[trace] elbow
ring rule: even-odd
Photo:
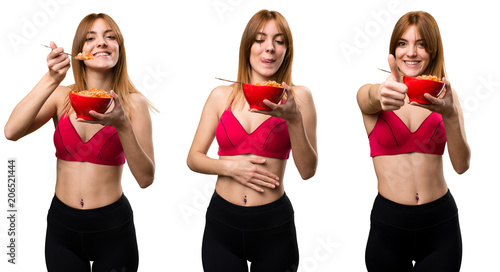
[[[154,166],[149,173],[145,174],[139,179],[137,179],[139,186],[143,189],[148,188],[153,183],[155,176],[155,171]]]
[[[469,168],[469,162],[466,163],[458,167],[454,167],[454,170],[460,175],[466,172]]]
[[[7,124],[4,128],[4,134],[6,138],[7,139],[11,141],[16,141],[21,138],[17,136]]]
[[[188,157],[186,160],[186,163],[188,167],[191,171],[194,171],[193,164],[189,156]]]
[[[303,174],[301,174],[301,178],[304,180],[307,180],[313,177],[314,176],[316,171],[311,171]]]
[[[302,171],[300,171],[301,178],[304,180],[307,180],[311,178],[315,175],[316,171],[316,166],[309,168]]]
[[[154,176],[146,178],[145,178],[139,182],[139,186],[143,189],[149,188],[148,187],[152,184],[154,180]]]

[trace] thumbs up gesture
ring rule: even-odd
[[[404,100],[408,89],[405,84],[400,82],[401,79],[395,58],[391,53],[388,58],[389,65],[391,70],[391,74],[390,74],[385,82],[380,85],[379,100],[381,104],[382,110],[389,111],[399,110],[398,109],[405,104]]]

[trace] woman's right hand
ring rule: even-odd
[[[67,72],[70,67],[70,58],[65,54],[61,54],[65,51],[62,47],[58,47],[55,43],[51,41],[50,46],[52,50],[47,57],[47,63],[49,70],[49,74],[56,82],[60,83],[65,77]]]
[[[400,82],[401,77],[399,73],[396,61],[392,53],[388,58],[389,65],[391,70],[391,74],[384,83],[380,84],[379,95],[379,99],[381,106],[382,110],[388,111],[392,111],[397,110],[404,105],[404,101],[408,89],[406,85]]]
[[[250,188],[258,192],[264,192],[264,189],[262,187],[273,189],[279,186],[279,177],[276,175],[264,169],[261,165],[266,163],[266,159],[262,158],[248,157],[244,157],[237,160],[230,160],[230,176],[238,182],[245,186]]]

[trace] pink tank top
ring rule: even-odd
[[[253,154],[265,157],[283,159],[288,159],[291,149],[291,145],[286,122],[283,118],[270,117],[251,133],[247,133],[241,124],[234,115],[229,107],[225,110],[220,119],[216,129],[216,138],[219,145],[218,155],[223,156],[229,156],[245,154]]]
[[[55,131],[53,140],[56,150],[56,157],[62,160],[88,162],[96,164],[117,166],[118,165],[123,165],[126,161],[124,152],[117,132],[115,128],[110,126],[105,126],[96,133],[92,138],[85,142],[80,137],[67,115],[63,115],[59,121]]]
[[[416,131],[412,133],[400,118],[392,111],[381,111],[375,126],[369,135],[369,139],[371,151],[371,157],[386,155],[394,155],[415,152],[431,154],[443,155],[446,143],[446,134],[441,114],[433,112],[427,117]]]

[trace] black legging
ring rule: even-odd
[[[92,272],[133,272],[138,270],[138,251],[131,207],[126,197],[123,195],[119,200],[107,206],[88,210],[81,210],[69,207],[54,196],[48,214],[45,253],[47,268],[49,272],[89,272],[91,268],[90,261],[93,261]]]
[[[399,272],[455,272],[460,270],[462,255],[462,243],[458,217],[458,212],[456,204],[449,190],[444,196],[432,202],[421,205],[409,206],[396,203],[384,198],[380,194],[376,197],[371,216],[371,227],[366,250],[366,264],[368,271]],[[416,261],[414,267],[412,261]]]
[[[247,207],[235,205],[225,200],[215,192],[208,207],[206,218],[206,225],[203,239],[202,256],[204,271],[211,272],[229,271],[233,272],[248,271],[247,260],[251,262],[251,272],[290,272],[297,271],[299,258],[292,206],[286,195],[274,202],[260,206]]]

